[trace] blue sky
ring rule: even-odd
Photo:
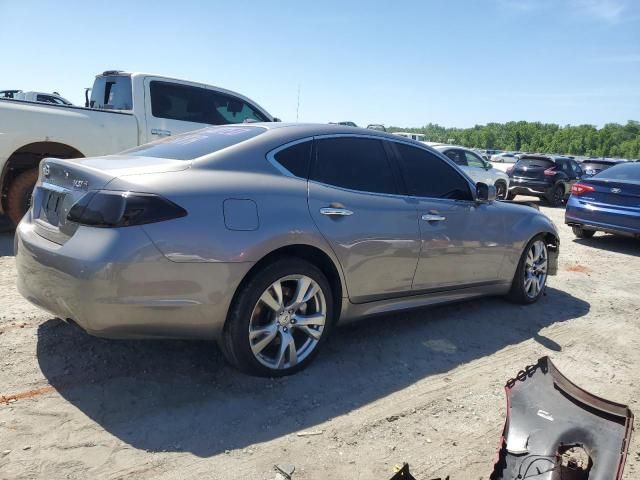
[[[0,63],[0,89],[57,91],[76,103],[83,102],[83,88],[92,84],[94,74],[112,68],[155,73],[218,85],[250,96],[277,117],[295,122],[298,86],[301,86],[299,120],[323,122],[344,120],[402,126],[420,126],[430,122],[448,126],[465,127],[494,121],[525,120],[572,124],[640,121],[640,0],[420,0],[403,2],[294,0],[224,2],[220,1],[55,1],[0,0],[2,59]]]

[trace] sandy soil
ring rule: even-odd
[[[640,317],[640,241],[599,234],[589,241],[575,240],[568,227],[562,226],[561,271],[549,281],[548,295],[535,305],[523,308],[495,298],[392,315],[337,329],[314,365],[296,376],[275,380],[246,377],[225,365],[216,347],[208,343],[169,341],[110,341],[91,337],[26,303],[14,288],[15,271],[10,235],[0,236],[0,280],[0,396],[0,478],[274,479],[274,464],[295,464],[294,479],[388,479],[395,465],[407,461],[418,480],[450,475],[452,479],[488,479],[505,415],[503,384],[522,367],[548,354],[565,375],[594,393],[629,405],[639,415]],[[640,446],[634,437],[625,473],[626,480],[640,478]],[[563,210],[544,209],[561,226]]]

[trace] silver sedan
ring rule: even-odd
[[[532,207],[495,201],[495,186],[472,182],[448,157],[418,142],[382,132],[335,125],[252,124],[214,127],[172,137],[113,156],[68,160],[48,158],[42,161],[31,208],[17,228],[15,243],[19,290],[28,300],[95,335],[115,338],[150,337],[210,338],[218,340],[228,361],[247,373],[272,376],[290,374],[306,366],[318,352],[335,324],[356,318],[484,295],[504,295],[525,305],[540,300],[548,276],[556,273],[559,244],[557,229],[548,218]]]

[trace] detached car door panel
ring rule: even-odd
[[[319,230],[329,243],[340,262],[346,279],[349,298],[353,303],[361,303],[411,292],[413,276],[416,268],[421,242],[415,206],[407,197],[398,193],[397,177],[384,148],[382,140],[349,136],[317,138],[315,142],[316,152],[308,186],[308,199],[309,211]]]

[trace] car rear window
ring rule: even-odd
[[[218,127],[209,127],[191,132],[170,137],[154,142],[140,146],[122,153],[127,155],[153,157],[181,160],[191,160],[249,140],[265,132],[266,128],[245,126],[220,126]]]
[[[620,164],[607,169],[592,177],[594,179],[612,181],[624,181],[636,183],[640,183],[640,164],[636,163],[630,163],[628,164]]]
[[[526,159],[520,159],[517,163],[518,168],[524,167],[531,168],[544,168],[546,169],[554,166],[554,161],[547,159],[525,158]]]

